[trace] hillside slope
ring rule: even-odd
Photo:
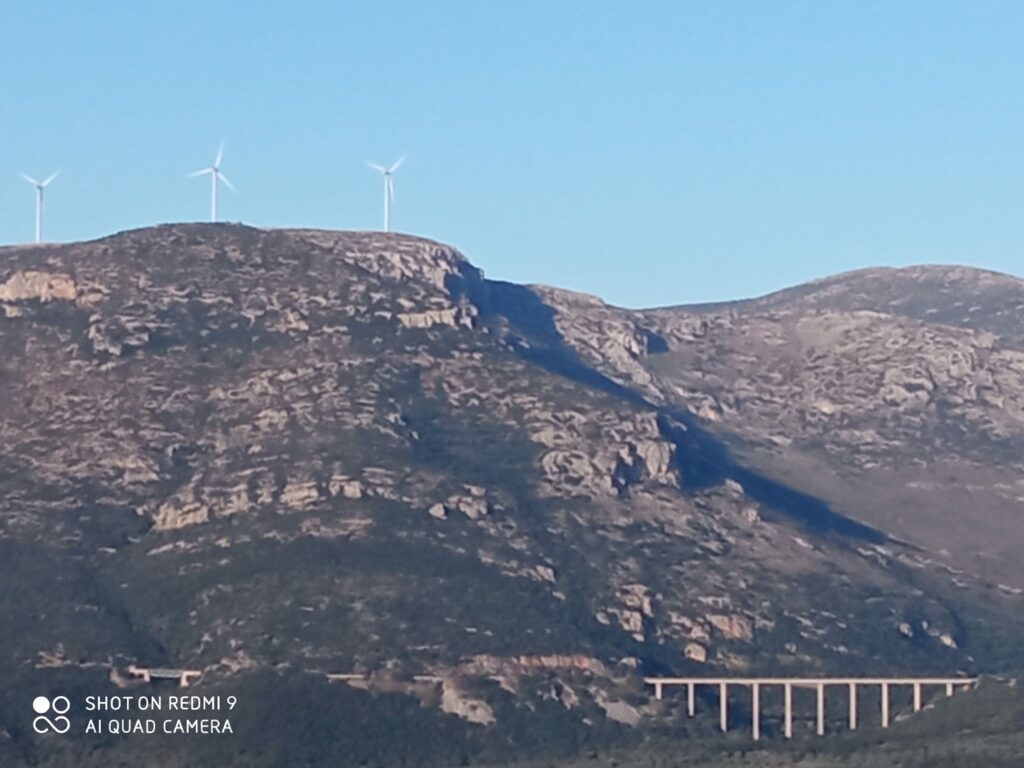
[[[867,270],[841,275],[745,302],[630,312],[558,290],[544,289],[557,311],[566,339],[606,374],[667,406],[687,409],[752,467],[828,503],[834,510],[914,544],[950,568],[991,580],[1012,594],[1024,587],[1024,567],[1018,553],[1024,544],[1024,383],[1024,280],[963,267],[916,267],[898,270]],[[644,336],[657,333],[662,354],[638,354]]]

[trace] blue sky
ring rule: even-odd
[[[0,137],[0,243],[32,239],[32,189],[16,175],[63,171],[48,192],[46,239],[85,239],[157,222],[205,219],[208,214],[208,184],[184,175],[209,163],[221,138],[227,141],[224,169],[239,191],[221,195],[222,218],[258,225],[367,229],[381,226],[380,178],[363,164],[410,155],[396,177],[395,229],[453,243],[493,277],[571,287],[629,307],[746,297],[840,271],[877,264],[962,263],[1024,275],[1024,2],[930,0],[633,2],[557,0],[393,2],[53,1],[0,3]]]

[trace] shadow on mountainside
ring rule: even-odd
[[[739,482],[750,497],[774,511],[796,521],[813,533],[831,533],[876,543],[888,540],[882,532],[837,513],[821,500],[790,488],[736,462],[724,442],[702,427],[689,412],[656,406],[635,391],[618,383],[586,364],[564,340],[555,323],[556,311],[528,287],[501,281],[485,280],[476,275],[465,274],[453,292],[465,295],[477,306],[485,323],[507,322],[505,337],[522,357],[544,369],[610,395],[638,407],[656,412],[661,435],[675,446],[675,460],[683,493],[719,485],[729,479]]]
[[[831,532],[876,543],[883,543],[887,538],[882,532],[835,512],[822,500],[788,487],[736,462],[722,441],[698,424],[695,418],[687,412],[659,410],[659,425],[662,435],[676,447],[675,461],[684,490],[696,490],[719,485],[729,478],[741,484],[748,496],[771,509],[799,522],[812,532],[819,533]]]

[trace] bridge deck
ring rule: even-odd
[[[978,683],[978,678],[968,677],[826,677],[818,678],[798,677],[645,677],[644,681],[649,684],[658,685],[722,685],[788,685],[814,687],[820,685],[880,685],[884,684],[893,685],[961,685]]]

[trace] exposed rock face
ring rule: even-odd
[[[290,480],[283,489],[280,496],[280,502],[287,507],[302,509],[315,504],[320,497],[316,481],[304,480],[300,481]]]
[[[887,536],[922,496],[929,504],[949,491],[936,480],[942,461],[979,473],[967,485],[985,485],[984,463],[1003,462],[1005,474],[985,491],[1018,511],[1024,487],[1017,457],[1024,424],[1024,355],[1007,312],[985,309],[946,326],[901,313],[805,295],[790,309],[781,298],[763,305],[628,312],[579,295],[488,281],[455,250],[426,240],[383,234],[260,230],[226,225],[180,225],[126,233],[93,243],[0,250],[0,374],[4,387],[0,457],[0,557],[21,580],[0,597],[0,614],[34,629],[1,639],[3,656],[18,668],[54,648],[86,664],[117,658],[211,669],[228,678],[276,669],[298,674],[388,670],[401,678],[394,691],[441,698],[430,705],[477,725],[502,726],[502,706],[528,689],[559,711],[585,710],[634,725],[648,714],[611,688],[648,670],[705,665],[710,671],[939,671],[1002,664],[1022,626],[1015,581],[997,589],[926,539],[911,548]],[[879,472],[918,471],[898,487],[912,502],[871,511],[827,485],[863,476],[884,491]],[[18,594],[51,595],[55,573],[71,610],[25,608]],[[413,676],[427,672],[449,680],[440,692]],[[462,682],[474,676],[490,679],[487,697]]]
[[[475,308],[471,307],[455,307],[416,313],[401,313],[397,316],[400,322],[404,327],[415,328],[430,328],[435,326],[464,327],[471,328],[476,313]]]
[[[489,725],[497,721],[493,710],[484,700],[469,696],[460,690],[457,684],[449,680],[444,680],[443,685],[440,707],[443,712],[456,715],[469,722],[482,725]]]
[[[736,615],[730,615],[712,614],[707,617],[709,623],[727,638],[749,641],[753,639],[753,625],[749,618]]]
[[[686,644],[684,651],[685,657],[689,660],[699,663],[705,663],[707,660],[707,649],[699,643],[691,642]]]
[[[0,302],[14,302],[30,300],[45,302],[60,300],[74,301],[77,297],[77,291],[74,281],[66,274],[52,274],[40,271],[29,270],[14,272],[0,287]]]
[[[566,672],[586,672],[607,677],[610,673],[604,663],[594,657],[577,654],[553,654],[547,655],[500,657],[485,655],[478,655],[459,665],[458,669],[461,674],[478,676],[497,675],[509,677],[532,675],[541,672],[559,671]]]
[[[453,494],[447,498],[443,504],[431,506],[431,515],[442,519],[447,517],[448,512],[459,512],[471,520],[477,520],[488,514],[489,506],[486,496],[486,489],[478,486],[465,486],[464,493]]]
[[[208,508],[196,499],[194,486],[188,486],[160,506],[154,518],[154,528],[159,531],[164,530],[174,530],[200,523],[207,522],[210,518],[210,512]]]

